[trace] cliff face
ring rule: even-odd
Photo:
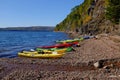
[[[96,1],[96,2],[94,6],[95,7],[90,8],[92,7],[89,7],[88,12],[90,13],[88,14],[91,18],[89,21],[82,25],[80,29],[81,31],[81,33],[90,34],[88,33],[92,34],[105,33],[117,33],[119,28],[119,27],[120,26],[116,25],[108,20],[107,19],[105,13],[106,13],[106,9],[108,5],[108,1],[106,0],[93,0]]]
[[[73,9],[71,13],[60,23],[57,25],[56,26],[55,30],[58,31],[79,31],[80,34],[92,34],[107,33],[119,33],[120,30],[119,25],[116,25],[111,22],[110,21],[106,19],[106,17],[105,12],[106,14],[106,9],[109,3],[108,4],[108,0],[85,0],[81,5],[77,6],[74,8]]]

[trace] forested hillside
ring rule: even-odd
[[[119,27],[120,11],[120,0],[84,0],[84,2],[83,3],[79,5],[74,7],[71,11],[71,13],[67,15],[67,16],[63,21],[56,25],[55,31],[70,31],[74,32],[72,31],[77,31],[81,34],[91,34],[108,33],[120,33],[119,31],[120,31]]]

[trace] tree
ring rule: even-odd
[[[106,17],[114,23],[118,24],[120,19],[120,0],[108,0],[109,2],[109,6],[107,8]]]

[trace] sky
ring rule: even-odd
[[[61,21],[65,19],[68,14],[70,13],[72,8],[82,3],[85,0],[0,0],[0,28],[9,27],[21,27],[38,26],[55,26],[61,22]]]

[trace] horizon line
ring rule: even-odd
[[[54,26],[44,26],[46,25],[42,26],[38,26],[34,25],[36,26],[16,26],[4,27],[0,27],[1,28],[10,28],[21,27],[21,28],[24,27],[56,27]]]

